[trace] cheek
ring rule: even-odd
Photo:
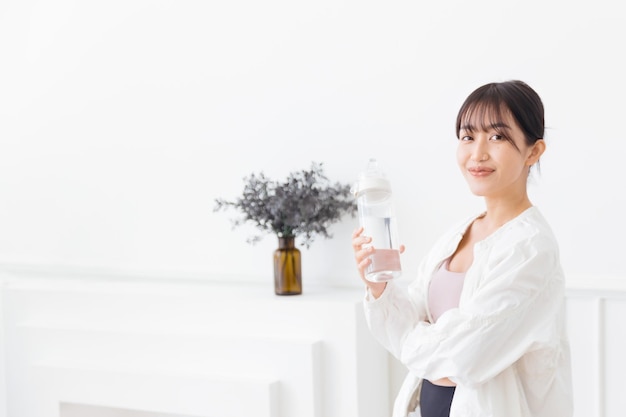
[[[511,175],[517,175],[526,169],[525,159],[520,155],[509,155],[506,159],[502,158],[502,166],[508,167],[508,171],[510,171]]]
[[[456,157],[457,165],[462,169],[460,170],[464,170],[466,163],[468,157],[466,152],[459,146],[458,148],[457,146]]]

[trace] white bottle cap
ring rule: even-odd
[[[362,173],[360,175],[358,180],[351,190],[355,197],[357,197],[363,193],[373,191],[378,192],[391,193],[391,186],[389,181],[383,172],[379,170],[378,164],[375,158],[370,158],[366,170]]]

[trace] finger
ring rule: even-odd
[[[371,242],[371,237],[365,236],[357,236],[357,237],[353,239],[352,244],[354,250],[356,251],[361,249],[363,245]]]
[[[363,227],[359,227],[353,231],[352,238],[353,239],[357,238],[363,231],[364,230]]]
[[[370,257],[374,251],[374,247],[368,247],[360,249],[359,251],[355,251],[355,259],[357,262],[357,264],[359,264],[366,260],[369,262],[367,263],[371,262]]]
[[[360,277],[365,280],[365,271],[367,267],[371,264],[371,260],[368,256],[366,258],[357,263],[357,267]]]

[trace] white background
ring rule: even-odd
[[[371,156],[376,156],[392,181],[396,197],[401,239],[408,248],[402,260],[408,278],[429,246],[453,222],[482,209],[482,201],[469,193],[455,163],[455,117],[460,104],[473,89],[487,82],[521,78],[536,89],[546,104],[547,149],[530,195],[551,222],[561,243],[563,265],[569,277],[626,277],[623,259],[626,201],[623,178],[626,138],[624,127],[626,85],[623,53],[626,36],[622,7],[617,1],[389,1],[167,1],[163,0],[61,1],[20,0],[0,2],[0,263],[10,266],[50,269],[78,268],[159,276],[270,282],[276,237],[269,235],[255,247],[245,242],[254,229],[231,229],[230,220],[237,212],[213,212],[215,198],[236,199],[243,187],[243,177],[257,171],[277,179],[321,161],[332,181],[352,182]],[[302,248],[304,283],[358,286],[349,240],[357,221],[348,217],[331,229],[334,239],[318,239],[309,250]]]

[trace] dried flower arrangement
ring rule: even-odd
[[[244,216],[232,220],[233,227],[239,226],[245,223],[251,223],[263,232],[275,234],[279,237],[298,237],[308,249],[318,235],[328,238],[332,237],[328,231],[329,226],[340,220],[346,213],[354,217],[356,212],[356,206],[349,185],[336,182],[332,184],[323,171],[323,164],[313,162],[310,169],[290,173],[284,182],[270,180],[261,172],[244,178],[245,187],[241,196],[233,201],[229,201],[219,198],[215,200],[216,204],[214,211],[238,209]],[[254,244],[261,239],[262,235],[255,235],[248,238],[248,243]]]

